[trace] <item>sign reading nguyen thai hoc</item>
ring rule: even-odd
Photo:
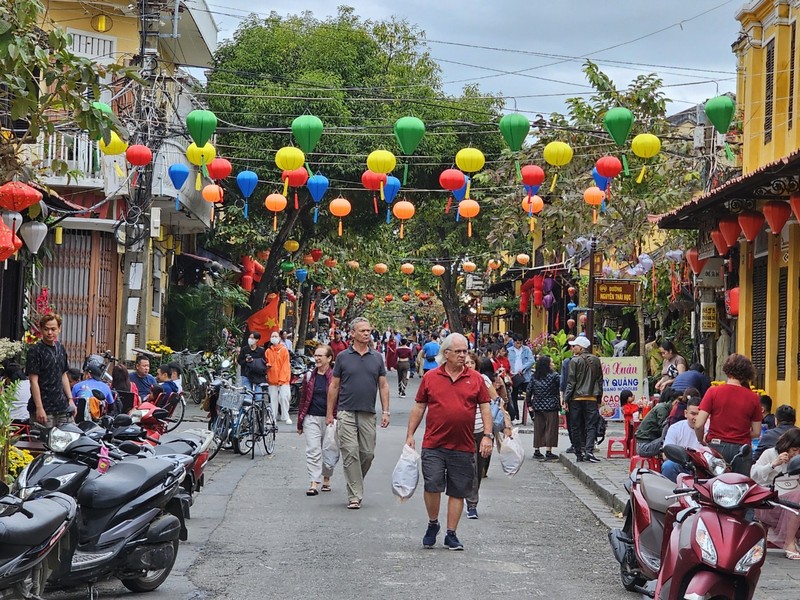
[[[602,279],[595,282],[594,304],[615,305],[634,306],[638,304],[638,288],[639,282],[635,280],[626,280]]]
[[[642,357],[638,356],[631,357],[600,357],[603,373],[603,395],[599,410],[601,416],[610,420],[622,420],[619,395],[622,391],[627,389],[634,393],[631,402],[640,403],[645,400],[645,388],[644,365]]]

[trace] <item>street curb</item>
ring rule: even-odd
[[[579,466],[572,456],[563,452],[559,454],[559,461],[570,473],[592,491],[616,513],[622,513],[627,501],[627,497],[621,497],[617,492],[618,487],[607,486],[597,480],[590,474]]]

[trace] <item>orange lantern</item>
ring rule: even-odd
[[[337,266],[338,262],[336,259],[330,257],[325,260],[323,264],[327,267],[329,268],[333,268]]]
[[[403,302],[407,302],[410,300],[411,296],[407,293],[406,293],[402,295],[401,298]]]
[[[394,299],[393,295],[391,294],[386,294],[384,298],[384,302],[389,303],[393,301]]]
[[[329,292],[332,296],[336,296],[339,292],[340,291],[336,288],[332,288]]]
[[[313,258],[310,254],[308,254],[303,256],[302,261],[304,264],[309,265],[313,264],[315,262]]]
[[[349,201],[341,196],[331,201],[329,208],[331,214],[339,218],[338,231],[338,235],[342,236],[342,223],[341,219],[351,213],[351,205]]]
[[[422,293],[418,296],[421,301],[425,301],[429,298],[428,294],[424,293]]]
[[[388,266],[384,263],[378,263],[373,266],[373,268],[374,272],[380,275],[385,274],[388,270]]]
[[[347,298],[352,300],[353,299],[355,298],[356,294],[354,291],[348,291],[346,294]]]
[[[523,266],[527,265],[530,261],[530,256],[524,253],[521,253],[516,256],[516,262],[521,265]]]
[[[487,264],[488,269],[491,270],[496,270],[500,268],[501,264],[500,260],[494,259],[490,259]]]
[[[480,207],[477,201],[466,198],[458,203],[458,211],[460,216],[468,220],[468,237],[471,237],[472,231],[471,219],[479,214],[480,210]]]
[[[591,205],[593,208],[593,223],[597,223],[597,207],[600,206],[605,198],[605,193],[596,186],[588,187],[584,192],[584,198],[587,204]]]
[[[524,196],[521,205],[522,210],[529,215],[529,230],[534,232],[535,222],[534,216],[543,210],[544,204],[543,200],[539,195]]]
[[[432,265],[431,270],[432,274],[437,277],[441,277],[445,272],[446,270],[444,266],[437,264],[433,266]]]
[[[404,221],[413,217],[415,213],[415,208],[413,204],[406,200],[401,200],[394,205],[392,211],[395,217],[401,221],[400,232],[400,239],[403,239],[404,235]]]
[[[277,230],[277,213],[283,211],[287,205],[287,201],[286,197],[278,193],[271,193],[265,200],[265,207],[274,213],[273,222],[273,231]]]
[[[223,200],[223,189],[219,186],[214,184],[210,184],[205,186],[202,191],[202,196],[205,201],[211,203],[221,203]]]
[[[350,269],[357,270],[360,266],[359,262],[354,260],[347,261],[347,265]]]
[[[366,293],[364,297],[368,302],[372,302],[374,299],[375,298],[373,294],[371,293]]]
[[[462,268],[465,272],[470,273],[474,272],[477,268],[477,266],[474,262],[470,261],[466,261],[462,262]]]
[[[409,263],[405,263],[401,265],[401,272],[406,275],[410,275],[414,273],[415,268],[413,264]]]

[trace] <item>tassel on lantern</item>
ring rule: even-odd
[[[552,193],[554,191],[557,181],[558,177],[558,173],[554,173],[554,174],[550,187],[549,191]]]
[[[725,141],[724,144],[726,155],[729,161],[733,161],[736,159],[735,158],[734,154],[727,141]]]
[[[404,165],[403,175],[402,184],[403,185],[405,186],[407,182],[408,168],[408,164],[407,161]]]
[[[340,218],[338,225],[338,236],[342,236],[343,231],[342,222]]]
[[[625,176],[629,176],[630,175],[628,163],[627,158],[625,154],[622,154],[622,158],[623,172]]]
[[[313,173],[308,162],[305,163],[306,170],[309,176],[309,177],[313,176]]]
[[[403,239],[404,237],[404,223],[405,222],[401,221],[400,233],[399,235],[400,239]],[[407,281],[408,282],[408,278]],[[408,283],[407,284],[408,287]]]
[[[381,200],[385,200],[384,185],[384,180],[383,178],[380,182],[380,192]]]
[[[471,237],[472,235],[472,229],[471,220],[468,220],[468,237]]]
[[[243,210],[243,217],[246,219],[248,219],[249,213],[249,209],[247,200],[245,200]]]
[[[453,198],[454,197],[450,196],[447,201],[445,209],[445,214],[449,214],[450,209],[452,204]]]
[[[178,212],[180,211],[180,204],[179,197],[180,196],[176,195],[175,202],[175,211]]]
[[[464,199],[469,199],[470,197],[471,183],[471,178],[467,178],[467,182]]]
[[[596,224],[597,222],[597,210],[595,209],[593,209],[593,224]]]
[[[646,167],[644,164],[636,180],[636,184],[641,184],[643,180],[645,175]]]
[[[114,163],[116,174],[120,177],[124,177],[124,173],[118,162],[115,159]]]
[[[196,178],[195,185],[195,189],[198,191],[202,190],[201,189],[202,181],[202,177],[200,172],[198,171]]]
[[[522,180],[521,169],[519,161],[519,159],[515,159],[515,163],[517,178],[518,182]]]
[[[388,207],[387,209],[386,216],[386,223],[389,224],[390,224],[391,220],[391,211]]]
[[[377,200],[376,196],[373,192],[373,199],[374,213],[378,215],[378,211]],[[382,183],[381,185],[381,191],[382,189]]]
[[[295,191],[294,196],[294,209],[297,210],[299,209],[298,195],[297,191]]]
[[[318,217],[319,206],[317,205],[314,210],[313,223],[317,225]]]
[[[275,213],[273,219],[273,231],[276,231],[277,229],[277,213]]]
[[[55,244],[58,245],[62,245],[63,241],[63,227],[57,225],[54,229]]]
[[[287,177],[284,178],[283,195],[286,196],[288,192],[289,178]]]

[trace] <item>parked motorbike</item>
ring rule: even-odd
[[[755,590],[766,554],[766,533],[763,525],[748,518],[748,510],[766,507],[800,509],[799,505],[780,499],[774,489],[760,486],[748,477],[730,472],[718,454],[707,449],[695,450],[669,445],[664,448],[665,455],[690,472],[679,476],[677,486],[661,475],[645,469],[635,470],[626,486],[631,496],[624,512],[624,527],[610,530],[609,538],[615,557],[620,564],[622,585],[629,591],[636,591],[661,600],[695,599],[750,600]],[[800,456],[788,463],[788,475],[800,474]],[[751,450],[751,445],[743,445],[739,455],[746,457]],[[655,592],[646,587],[649,581],[655,581]]]
[[[0,600],[38,598],[43,591],[46,582],[53,570],[57,568],[67,533],[77,515],[77,503],[67,495],[52,491],[60,485],[56,479],[42,482],[45,493],[40,497],[27,500],[8,495],[10,490],[5,483],[0,482]]]
[[[14,493],[22,499],[36,498],[45,492],[47,481],[58,480],[59,491],[75,498],[79,506],[78,517],[70,528],[68,546],[62,554],[62,560],[49,579],[49,583],[58,588],[86,584],[92,599],[96,581],[110,576],[117,577],[127,589],[136,592],[153,591],[166,580],[175,562],[180,538],[185,539],[184,512],[189,509],[178,495],[190,458],[172,459],[132,457],[124,460],[125,454],[106,448],[102,443],[91,438],[78,427],[71,424],[43,431],[44,444],[49,451],[35,458],[21,473],[14,485]],[[128,443],[119,445],[123,453],[139,454],[139,446]]]
[[[304,355],[298,354],[294,354],[291,358],[290,364],[291,368],[290,391],[291,389],[290,404],[290,410],[296,410],[299,406],[302,389],[303,379],[308,371],[315,367],[312,359]]]

